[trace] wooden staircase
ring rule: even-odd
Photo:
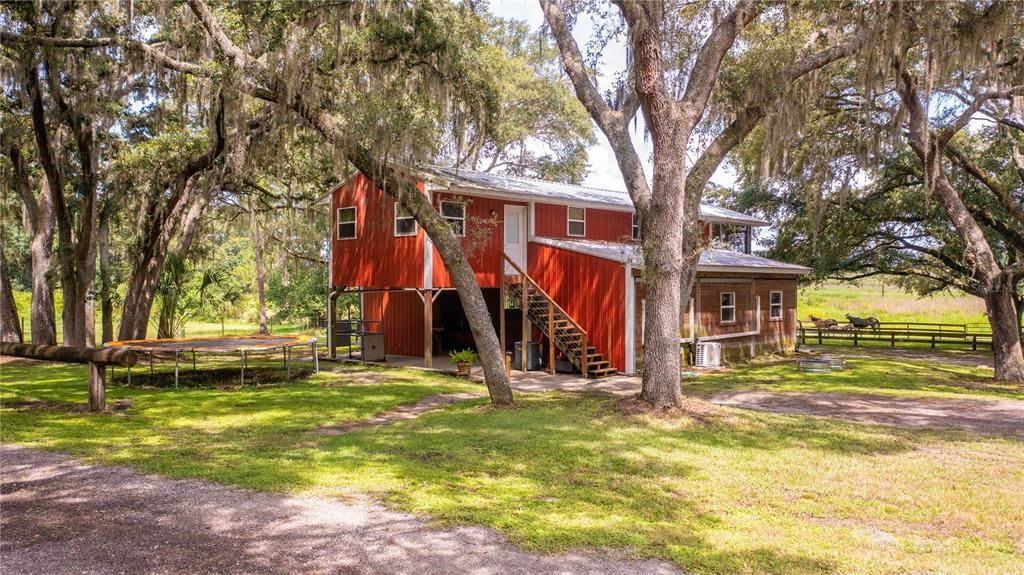
[[[592,345],[587,333],[531,278],[505,254],[504,258],[515,273],[503,272],[505,301],[502,305],[510,304],[511,308],[525,309],[525,317],[549,339],[566,357],[585,377],[598,378],[614,374],[616,370],[604,356]]]

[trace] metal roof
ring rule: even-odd
[[[632,201],[626,191],[592,187],[528,178],[434,166],[420,166],[419,170],[435,182],[439,180],[452,191],[487,191],[530,199],[537,198],[565,203],[584,203],[612,209],[633,210]],[[757,226],[767,226],[769,222],[732,210],[703,203],[700,208],[701,219],[710,222]]]
[[[717,271],[739,271],[751,273],[767,273],[802,275],[812,272],[811,268],[795,264],[773,260],[755,255],[712,248],[702,251],[698,264],[698,271],[712,272]],[[635,243],[538,237],[531,237],[530,241],[624,263],[628,263],[636,267],[642,266],[643,259],[639,244]]]

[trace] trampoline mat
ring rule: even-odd
[[[108,342],[105,346],[110,347],[150,351],[195,351],[226,352],[268,349],[306,345],[316,342],[316,338],[305,336],[216,336],[210,337],[134,340],[127,340]]]

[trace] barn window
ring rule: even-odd
[[[633,212],[632,217],[632,239],[637,240],[641,239],[640,224],[640,220],[637,214]]]
[[[783,306],[782,308],[783,296],[782,291],[770,291],[770,302],[769,319],[775,321],[779,321],[783,319]]]
[[[577,237],[585,237],[586,233],[586,212],[585,208],[575,207],[568,207],[567,212],[567,218],[568,222],[567,229],[567,235]]]
[[[440,205],[441,209],[441,214],[456,236],[465,236],[466,228],[466,204],[461,202],[451,201],[442,201]]]
[[[720,294],[720,323],[734,323],[736,320],[736,296],[735,292],[724,292]]]
[[[357,227],[356,206],[337,208],[337,240],[343,240],[356,239],[357,235]]]
[[[395,203],[395,215],[394,234],[396,237],[409,236],[415,236],[418,230],[417,223],[413,216],[399,203]]]

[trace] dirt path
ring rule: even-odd
[[[338,425],[320,427],[315,432],[327,435],[336,435],[376,426],[384,425],[415,418],[425,412],[442,408],[454,402],[486,397],[482,394],[470,393],[453,393],[426,396],[414,404],[402,405],[391,411],[380,413],[367,419],[350,422]]]
[[[60,575],[64,574],[137,573],[166,574],[205,573],[416,574],[658,574],[681,573],[673,565],[658,561],[633,561],[596,551],[544,555],[530,554],[511,545],[493,530],[473,526],[442,530],[428,528],[423,520],[372,504],[246,491],[198,480],[172,480],[145,475],[120,467],[84,465],[63,456],[11,446],[0,446],[0,504],[3,510],[3,536],[0,542],[4,573]]]
[[[830,393],[776,393],[764,391],[731,391],[717,394],[710,399],[713,403],[741,408],[794,414],[833,417],[864,423],[882,424],[916,428],[934,427],[962,429],[978,433],[1024,437],[1024,401],[1000,400],[911,398],[877,395]]]

